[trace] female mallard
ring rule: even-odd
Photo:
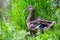
[[[29,29],[31,34],[36,34],[37,32],[38,27],[39,28],[43,29],[43,32],[45,27],[50,28],[51,28],[51,27],[54,23],[55,22],[50,22],[46,20],[45,20],[42,18],[36,18],[34,15],[35,10],[33,6],[29,6],[25,11],[29,11],[30,12],[28,17],[27,18],[26,22],[27,22],[28,29]]]

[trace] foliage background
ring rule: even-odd
[[[0,36],[0,40],[60,40],[60,17],[59,16],[60,16],[60,8],[57,6],[57,1],[56,0],[10,0],[10,4],[6,7],[6,11],[3,18],[3,21],[2,20],[0,20],[1,23],[1,26],[0,26],[0,34],[1,36]],[[29,15],[29,12],[27,12],[25,13],[23,12],[26,9],[26,7],[28,7],[29,5],[33,5],[35,9],[35,15],[36,17],[41,17],[47,20],[52,21],[53,20],[53,21],[56,21],[56,23],[53,25],[53,29],[51,29],[45,32],[44,34],[41,34],[40,32],[38,32],[39,35],[34,38],[34,37],[31,37],[31,36],[26,36],[29,32],[28,32],[29,30],[27,29],[27,26],[26,26],[26,20],[28,15]],[[7,20],[5,16],[7,16]],[[59,5],[59,4],[58,4]],[[8,16],[7,15],[8,15]]]

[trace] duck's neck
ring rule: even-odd
[[[35,19],[35,18],[34,14],[35,10],[31,11],[30,10],[29,17],[28,15],[27,21],[31,21]]]

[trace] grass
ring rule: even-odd
[[[8,20],[5,20],[1,21],[0,19],[1,24],[0,29],[0,33],[1,37],[0,35],[0,40],[60,40],[60,8],[56,8],[56,4],[55,4],[54,0],[11,0],[10,3],[10,5],[6,7],[6,12],[8,12],[4,14],[7,15],[8,15]],[[53,25],[53,29],[51,29],[47,31],[43,34],[42,35],[39,31],[38,33],[39,35],[35,37],[27,36],[26,36],[29,32],[28,31],[30,30],[27,29],[26,22],[27,17],[29,14],[29,12],[24,13],[23,11],[27,8],[26,7],[30,6],[28,5],[33,5],[35,9],[35,16],[37,17],[41,17],[47,20],[51,21],[55,21],[57,22]],[[4,16],[4,18],[5,18],[5,17]]]

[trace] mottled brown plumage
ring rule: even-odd
[[[28,29],[29,29],[31,34],[36,34],[38,29],[39,28],[35,28],[39,25],[42,24],[46,25],[47,28],[50,28],[53,24],[53,22],[48,22],[50,21],[45,20],[42,18],[36,18],[34,15],[35,10],[33,6],[30,6],[25,10],[30,12],[28,17],[27,18],[26,22],[27,24]],[[52,24],[52,25],[51,26],[51,24]],[[43,29],[44,31],[44,28]]]

